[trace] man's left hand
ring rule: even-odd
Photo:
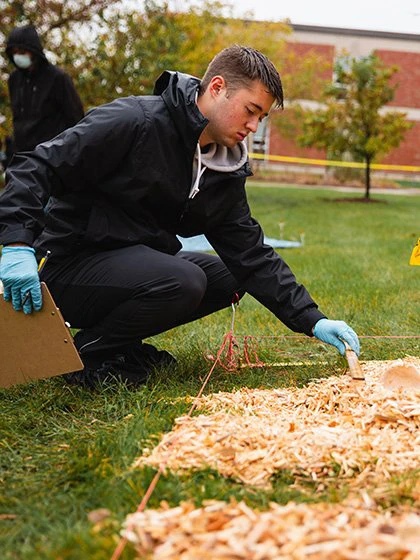
[[[335,346],[344,357],[345,351],[345,345],[343,341],[347,342],[352,350],[358,355],[360,354],[360,344],[357,335],[354,330],[343,321],[330,320],[325,318],[323,318],[316,323],[313,329],[314,336],[326,343]]]

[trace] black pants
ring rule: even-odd
[[[44,276],[51,292],[66,321],[73,327],[83,329],[82,343],[85,351],[107,352],[189,322],[229,306],[235,293],[242,295],[236,282],[219,257],[201,253],[181,252],[174,256],[165,254],[142,245],[138,245],[77,258],[55,265],[46,266]]]

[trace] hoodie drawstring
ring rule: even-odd
[[[206,168],[202,163],[201,152],[200,147],[198,142],[197,144],[196,150],[197,160],[197,173],[189,195],[189,199],[193,199],[199,191],[199,184],[202,176],[206,169]]]

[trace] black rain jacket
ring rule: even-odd
[[[81,122],[52,140],[40,145],[31,153],[17,155],[7,170],[5,191],[0,198],[0,240],[3,244],[20,242],[35,246],[40,256],[50,249],[54,258],[67,257],[83,251],[94,252],[143,243],[167,254],[176,254],[181,247],[176,234],[187,237],[203,233],[242,287],[269,309],[292,330],[312,335],[311,329],[322,316],[305,288],[297,283],[290,269],[271,247],[264,244],[262,228],[251,216],[245,192],[245,178],[251,174],[248,162],[235,172],[219,172],[207,169],[201,178],[200,191],[194,198],[189,199],[192,177],[193,160],[198,140],[208,121],[200,112],[195,101],[200,81],[188,75],[165,71],[156,83],[154,95],[122,98],[92,110]],[[46,217],[43,208],[51,196]]]
[[[38,34],[32,25],[15,28],[11,33],[7,42],[6,53],[13,65],[12,48],[18,48],[26,50],[34,54],[37,60],[35,67],[29,70],[17,69],[12,72],[8,80],[9,94],[12,109],[14,134],[14,151],[26,151],[33,150],[37,144],[54,137],[64,130],[76,124],[84,115],[82,103],[69,75],[59,68],[49,63],[44,54]]]

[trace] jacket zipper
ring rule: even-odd
[[[188,212],[190,199],[189,196],[186,201],[182,211],[179,219],[179,223],[181,223],[185,215]]]

